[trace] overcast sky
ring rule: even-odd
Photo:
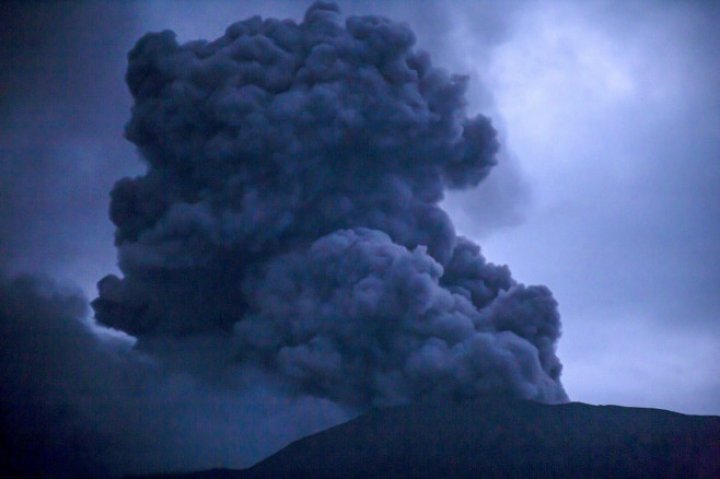
[[[445,203],[459,231],[479,242],[488,261],[508,265],[519,282],[548,285],[559,302],[564,332],[558,351],[564,366],[563,383],[572,400],[592,403],[658,407],[699,414],[720,414],[720,202],[717,195],[720,182],[720,7],[714,2],[423,2],[339,1],[344,14],[377,13],[408,22],[416,33],[418,46],[429,51],[435,64],[470,76],[469,111],[488,114],[499,131],[502,144],[501,163],[475,191],[452,194]],[[225,2],[95,2],[3,4],[0,42],[0,267],[7,271],[43,274],[78,285],[89,299],[96,296],[95,282],[108,273],[117,272],[108,205],[110,188],[117,179],[144,171],[133,147],[121,137],[132,100],[123,81],[127,52],[142,33],[172,28],[182,41],[220,36],[229,23],[254,15],[301,18],[308,1],[245,1]]]

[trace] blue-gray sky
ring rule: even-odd
[[[548,285],[558,301],[563,327],[558,354],[564,364],[563,383],[572,401],[658,407],[696,414],[720,414],[720,267],[718,187],[720,176],[720,64],[718,59],[720,7],[710,2],[405,2],[339,1],[344,14],[376,13],[409,23],[417,37],[417,45],[431,53],[435,65],[469,75],[469,111],[487,114],[499,131],[502,146],[500,164],[476,190],[452,194],[444,203],[458,230],[480,244],[488,260],[509,266],[519,282]],[[7,271],[42,274],[78,285],[89,299],[96,296],[95,282],[108,273],[117,273],[112,223],[108,219],[109,192],[117,179],[144,171],[132,145],[121,137],[132,100],[123,80],[128,50],[144,32],[173,29],[181,41],[220,36],[229,23],[255,15],[300,19],[309,2],[290,1],[192,2],[153,1],[140,3],[8,3],[0,7],[3,23],[0,83],[0,267]]]

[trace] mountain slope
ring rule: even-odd
[[[459,403],[423,404],[374,411],[349,422],[297,441],[274,455],[243,471],[218,470],[171,477],[200,478],[435,478],[439,477],[468,478],[548,478],[552,477],[675,478],[720,478],[720,417],[688,416],[663,410],[606,406],[594,406],[578,403],[551,406],[524,401],[485,401]]]

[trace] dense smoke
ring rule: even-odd
[[[319,1],[308,10],[302,23],[255,17],[231,25],[220,39],[178,44],[172,31],[145,35],[130,52],[127,82],[135,101],[126,132],[147,165],[146,175],[120,180],[113,190],[110,210],[123,277],[105,276],[93,305],[98,322],[138,337],[137,350],[169,356],[197,353],[200,342],[213,344],[213,369],[252,368],[294,393],[313,395],[358,410],[374,405],[398,404],[430,397],[462,397],[496,393],[552,402],[565,400],[555,348],[560,326],[555,302],[547,288],[517,285],[506,268],[486,263],[477,246],[456,235],[449,217],[438,205],[446,189],[475,187],[491,170],[499,147],[488,118],[465,115],[465,79],[433,67],[428,55],[413,48],[415,37],[408,27],[380,17],[350,17],[343,23],[336,5]]]
[[[97,468],[97,451],[103,448],[102,439],[87,422],[78,397],[78,392],[84,390],[86,397],[93,388],[102,389],[115,378],[110,361],[100,360],[102,345],[79,320],[88,304],[78,295],[57,292],[54,285],[27,277],[10,280],[0,276],[0,333],[2,340],[0,351],[0,380],[2,384],[2,394],[0,398],[0,468],[11,477],[63,477],[52,470],[88,473]],[[96,378],[108,381],[101,385],[96,383]],[[82,447],[86,441],[94,447]],[[97,374],[89,373],[97,368]]]
[[[40,478],[115,477],[129,472],[140,473],[218,467],[246,467],[291,441],[347,419],[347,415],[331,403],[306,396],[286,397],[265,383],[242,391],[214,387],[191,375],[172,371],[155,358],[139,352],[125,339],[97,334],[86,320],[87,301],[73,289],[33,277],[6,278],[0,274],[0,450],[0,469],[6,477]]]

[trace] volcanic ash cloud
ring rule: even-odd
[[[507,395],[549,402],[565,401],[555,349],[560,327],[556,304],[547,287],[516,284],[507,268],[486,263],[477,245],[456,235],[448,215],[438,206],[445,189],[474,187],[492,170],[498,148],[495,132],[486,116],[466,116],[465,79],[432,66],[429,55],[413,48],[415,37],[407,25],[372,16],[341,18],[336,5],[319,1],[308,10],[302,22],[254,17],[234,24],[215,42],[197,41],[179,45],[171,31],[144,35],[129,54],[127,81],[135,102],[125,136],[136,145],[147,166],[146,175],[119,180],[112,191],[111,207],[122,278],[110,275],[101,280],[93,307],[99,322],[138,337],[137,348],[161,354],[203,337],[222,345],[202,367],[222,369],[234,365],[257,370],[292,392],[326,398],[349,408],[405,403],[425,398]]]

